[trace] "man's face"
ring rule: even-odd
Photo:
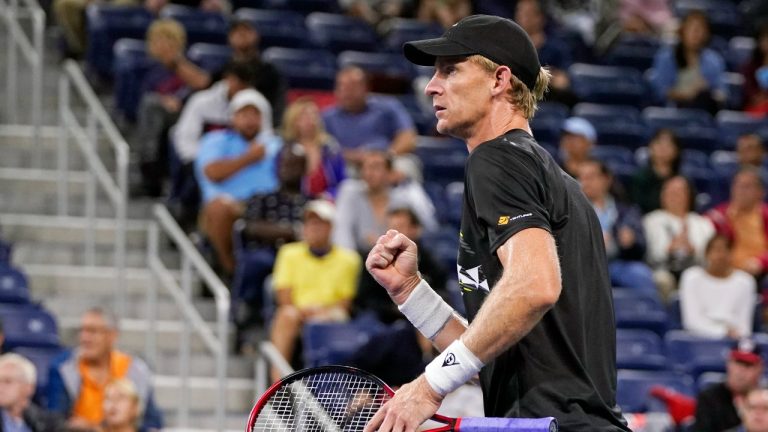
[[[564,132],[561,137],[560,146],[564,154],[565,160],[583,160],[589,157],[590,151],[591,153],[592,144],[585,136],[581,135]]]
[[[747,432],[768,432],[768,390],[765,389],[761,389],[750,392],[746,400],[744,408],[744,416],[743,421],[746,431]]]
[[[334,91],[338,106],[346,111],[355,112],[361,111],[365,106],[368,94],[368,87],[364,73],[357,69],[349,69],[339,72],[336,78],[336,82]]]
[[[100,314],[88,312],[84,315],[81,320],[79,335],[79,347],[83,358],[87,361],[97,361],[106,358],[112,350],[117,336],[116,330],[109,327],[107,321]]]
[[[738,208],[748,209],[756,205],[762,201],[764,194],[763,187],[756,173],[750,172],[741,172],[734,177],[731,189],[731,203]]]
[[[729,359],[726,365],[727,377],[727,383],[732,392],[736,394],[744,394],[758,385],[763,369],[763,363],[751,364]]]
[[[289,151],[285,151],[282,155],[278,169],[278,174],[281,184],[298,184],[306,171],[307,163],[306,157],[303,155],[295,154]]]
[[[261,130],[261,113],[256,107],[249,105],[240,109],[233,114],[232,121],[232,125],[235,130],[242,135],[245,139],[249,141],[255,138]]]
[[[388,168],[385,156],[376,152],[372,152],[365,155],[363,158],[361,169],[361,177],[371,190],[379,190],[389,185],[391,172]]]
[[[240,54],[251,51],[258,48],[259,37],[256,31],[251,27],[244,25],[238,25],[229,32],[228,39],[229,44],[235,52],[236,54]]]
[[[319,249],[327,247],[330,243],[330,239],[332,228],[332,224],[322,219],[314,213],[310,212],[306,214],[304,220],[303,231],[304,241],[308,244],[310,248]]]
[[[739,138],[737,142],[737,155],[739,163],[743,165],[749,165],[757,167],[761,166],[763,162],[765,151],[759,137],[752,135],[746,135]]]
[[[473,129],[486,114],[490,111],[493,87],[495,82],[494,76],[475,63],[467,61],[465,57],[449,57],[447,58],[438,58],[435,65],[435,72],[425,89],[426,95],[431,97],[437,120],[437,129],[440,133],[463,139],[473,136]]]
[[[537,33],[542,31],[544,27],[544,18],[537,0],[522,0],[517,3],[515,14],[515,20],[529,35]]]
[[[34,386],[26,382],[23,378],[22,371],[15,364],[5,363],[0,366],[0,407],[5,409],[17,406],[19,404],[24,403],[30,400],[34,392]]]

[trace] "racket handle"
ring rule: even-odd
[[[481,418],[461,418],[455,429],[458,432],[557,432],[558,428],[556,419],[552,417],[534,419],[508,418]]]

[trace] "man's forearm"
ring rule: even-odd
[[[247,166],[254,162],[251,158],[246,155],[232,159],[222,159],[211,163],[205,166],[204,173],[212,182],[221,182],[226,180]]]

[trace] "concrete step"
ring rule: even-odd
[[[90,294],[74,294],[43,298],[43,304],[58,317],[78,317],[91,308],[112,303],[114,296],[110,285],[106,285],[102,293],[96,295]],[[159,298],[155,306],[157,319],[164,320],[183,320],[183,314],[173,299],[169,297],[165,290],[158,288],[164,294],[163,298]],[[133,319],[148,319],[148,313],[146,303],[146,295],[125,296],[126,306],[123,317]],[[192,301],[197,311],[205,321],[215,322],[217,313],[214,299],[204,299],[196,298]]]
[[[211,416],[218,399],[218,382],[215,378],[203,377],[190,377],[189,382],[189,392],[187,393],[190,409],[198,411],[210,410]],[[254,385],[254,381],[250,379],[232,378],[227,380],[227,411],[248,413],[252,407],[255,400],[256,391]],[[156,397],[159,405],[164,411],[178,409],[184,398],[182,393],[181,381],[177,376],[169,375],[155,375],[154,380]],[[242,425],[243,428],[247,420],[247,415]]]
[[[10,191],[0,192],[0,207],[5,213],[22,214],[33,214],[51,216],[58,216],[58,204],[57,193],[53,192],[32,193],[26,194]],[[161,201],[147,198],[143,198],[138,200],[134,199],[129,202],[126,215],[128,219],[153,219],[152,206]],[[68,215],[76,217],[86,217],[86,200],[84,195],[71,196],[68,202]],[[114,218],[116,213],[114,207],[105,198],[101,197],[96,199],[95,214],[97,218]]]
[[[231,356],[228,361],[227,368],[227,376],[233,378],[253,379],[255,374],[254,370],[255,364],[253,359],[240,356]],[[153,365],[153,370],[156,375],[167,375],[171,376],[178,375],[179,367],[179,353],[161,352]],[[216,363],[214,358],[209,355],[197,354],[190,357],[190,368],[192,376],[200,376],[213,377],[216,373]]]
[[[13,262],[23,268],[28,265],[79,266],[93,265],[99,267],[114,266],[114,245],[96,245],[95,250],[94,263],[88,263],[82,242],[75,244],[71,243],[67,244],[23,241],[13,240]],[[147,268],[146,252],[142,250],[128,249],[125,255],[126,268],[136,268],[140,267]],[[160,255],[172,263],[170,268],[178,268],[178,254],[174,251],[165,251]]]
[[[108,218],[96,218],[92,221],[82,217],[68,216],[54,216],[30,214],[14,214],[5,212],[0,214],[0,226],[2,226],[3,237],[11,242],[20,241],[44,242],[48,244],[81,244],[85,238],[86,231],[92,223],[95,229],[94,238],[96,245],[113,247],[116,237],[116,220]],[[126,248],[145,250],[147,243],[147,232],[150,220],[126,220]]]
[[[38,298],[54,298],[72,296],[85,298],[111,294],[110,288],[118,274],[114,267],[98,267],[42,264],[22,264],[21,266],[27,275],[33,295]],[[151,279],[151,272],[146,268],[128,268],[125,273],[126,281],[123,292],[128,297],[142,298],[146,294],[147,286]],[[159,289],[160,298],[168,297],[165,290]],[[178,281],[179,277],[178,272],[172,272]]]
[[[58,168],[58,140],[60,135],[58,126],[46,126],[41,129],[40,140],[36,143],[32,135],[32,129],[27,126],[16,126],[2,125],[0,129],[0,150],[4,156],[0,160],[0,168],[32,168],[54,170]],[[67,156],[67,167],[71,170],[83,171],[86,165],[75,144],[70,141]],[[109,148],[107,143],[103,143],[98,152],[106,167],[112,169],[114,165],[114,152]]]

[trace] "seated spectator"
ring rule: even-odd
[[[202,220],[203,228],[215,250],[222,269],[229,276],[234,270],[234,258],[232,252],[232,228],[235,222],[243,213],[243,203],[252,196],[274,191],[278,186],[275,159],[281,146],[281,141],[277,136],[262,133],[262,127],[271,119],[271,109],[267,100],[257,90],[247,89],[239,92],[233,97],[229,107],[232,128],[206,134],[200,142],[200,150],[195,163],[195,174],[199,182],[203,201]]]
[[[762,139],[758,134],[750,133],[739,136],[736,146],[737,159],[740,167],[751,167],[762,170],[766,160],[765,155],[765,148]]]
[[[328,132],[340,143],[347,161],[357,166],[361,161],[363,153],[369,149],[388,151],[398,156],[411,153],[415,147],[417,135],[414,123],[409,114],[399,101],[390,97],[374,96],[369,95],[369,84],[365,72],[357,66],[344,67],[337,73],[334,93],[337,101],[336,105],[329,108],[322,115]]]
[[[765,189],[760,171],[754,168],[742,168],[732,180],[730,201],[723,203],[712,209],[706,214],[712,221],[718,234],[725,235],[733,240],[733,263],[736,268],[744,271],[756,277],[762,276],[768,268],[768,206],[763,202],[765,195]]]
[[[698,396],[695,419],[695,424],[691,426],[690,430],[696,432],[720,432],[739,425],[741,421],[738,412],[743,407],[745,396],[759,385],[764,367],[760,348],[752,339],[743,339],[735,343],[734,347],[730,352],[726,365],[726,378],[725,382],[714,384],[700,392]]]
[[[648,242],[647,249],[647,261],[654,269],[654,278],[664,299],[673,291],[682,272],[693,265],[703,263],[705,246],[714,233],[714,228],[710,220],[693,211],[695,196],[692,185],[685,177],[675,176],[665,181],[661,193],[661,208],[644,216],[643,224]]]
[[[743,89],[744,99],[744,111],[760,115],[764,115],[768,114],[768,23],[764,23],[760,28],[755,38],[756,45],[751,58],[749,62],[743,67],[742,72],[745,80]]]
[[[627,33],[658,37],[663,37],[672,34],[677,25],[677,21],[670,8],[668,0],[620,0],[618,12],[618,17],[622,27],[622,31]]]
[[[662,129],[656,131],[648,145],[648,157],[646,166],[639,169],[632,178],[630,190],[632,201],[638,205],[643,213],[648,213],[660,208],[660,196],[663,183],[673,177],[679,175],[681,163],[681,147],[675,133],[670,129]]]
[[[186,32],[179,23],[171,19],[161,19],[154,22],[147,31],[147,51],[154,61],[144,76],[140,89],[141,97],[138,112],[138,122],[132,145],[139,156],[139,162],[143,191],[147,195],[157,197],[162,194],[162,182],[166,175],[168,146],[167,137],[168,130],[177,121],[184,100],[192,90],[200,90],[184,80],[174,71],[176,59],[183,55],[186,44]]]
[[[273,282],[277,298],[278,307],[271,327],[270,340],[288,362],[293,358],[295,346],[304,323],[314,321],[344,321],[348,319],[361,266],[361,259],[356,253],[333,243],[331,239],[335,209],[329,201],[316,200],[308,203],[304,211],[303,241],[284,245],[278,252],[273,275]],[[273,369],[272,376],[273,382],[280,378],[279,371]]]
[[[655,56],[653,66],[655,77],[651,82],[655,88],[657,98],[682,108],[698,108],[706,110],[714,115],[722,106],[727,96],[724,78],[725,63],[720,54],[707,47],[710,36],[709,22],[707,17],[702,11],[692,11],[683,19],[679,31],[679,43],[672,47],[662,47]]]
[[[323,197],[334,200],[339,185],[345,178],[345,163],[341,149],[337,141],[326,132],[318,107],[310,98],[300,98],[293,102],[286,111],[284,116],[282,137],[286,145],[296,143],[302,147],[308,161],[304,179],[303,190],[309,196],[315,198]]]
[[[420,21],[428,23],[436,23],[447,29],[460,20],[472,14],[472,2],[469,0],[420,0],[417,12],[417,17]]]
[[[627,204],[618,201],[610,192],[613,177],[606,165],[599,161],[589,160],[581,164],[578,177],[585,195],[592,204],[597,214],[603,233],[607,257],[609,262],[608,268],[611,280],[613,286],[633,288],[643,290],[655,296],[657,290],[653,279],[652,270],[643,261],[646,250],[646,242],[639,210],[635,205]]]
[[[137,423],[140,417],[141,407],[141,402],[135,385],[129,379],[119,379],[109,383],[105,388],[104,401],[104,418],[102,432],[138,432]]]
[[[379,237],[387,231],[387,216],[389,209],[404,206],[412,209],[426,230],[431,231],[437,228],[434,207],[422,187],[414,181],[409,181],[393,186],[393,179],[396,175],[391,157],[383,151],[374,150],[363,154],[362,159],[361,180],[351,179],[345,180],[339,191],[337,201],[337,216],[333,234],[334,243],[366,255]]]
[[[719,235],[708,241],[706,249],[706,263],[705,267],[695,266],[684,271],[680,281],[680,302],[684,329],[702,336],[717,338],[729,337],[734,339],[751,335],[753,324],[753,315],[756,299],[756,280],[745,272],[732,268],[732,241],[725,236]]]
[[[585,119],[578,117],[571,117],[564,122],[561,129],[562,133],[560,140],[560,148],[561,166],[565,172],[575,178],[577,177],[583,163],[589,160],[592,149],[595,144],[597,137],[596,131],[590,122]]]
[[[130,379],[135,385],[141,401],[142,416],[140,430],[153,430],[162,428],[162,414],[155,405],[152,388],[152,377],[148,366],[139,358],[123,353],[115,348],[118,337],[117,319],[100,308],[92,308],[83,314],[80,325],[78,346],[55,359],[50,366],[48,390],[48,408],[67,417],[70,427],[90,429],[98,427],[104,419],[104,399],[106,386],[110,381],[122,378]]]
[[[386,29],[388,21],[394,18],[408,18],[415,17],[417,2],[410,0],[340,0],[339,4],[346,13],[348,15],[362,19],[372,26],[382,31]]]
[[[726,432],[768,432],[768,388],[761,385],[747,393],[741,408],[742,426],[727,430]]]
[[[0,355],[0,431],[9,432],[15,431],[28,432],[50,432],[64,430],[63,420],[46,412],[31,401],[36,389],[36,370],[33,364],[25,358],[14,353]]]

